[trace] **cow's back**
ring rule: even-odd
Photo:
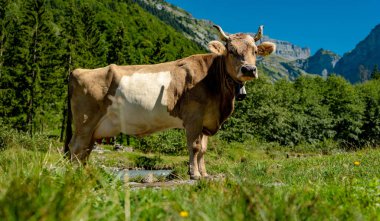
[[[117,66],[111,65],[104,68],[94,69],[78,69],[73,72],[71,83],[73,87],[72,106],[77,106],[90,105],[94,111],[87,109],[93,115],[101,115],[95,128],[94,133],[94,138],[114,136],[121,132],[126,134],[135,135],[144,135],[169,128],[179,128],[183,127],[182,122],[179,118],[172,117],[167,110],[168,102],[168,88],[171,82],[171,70],[170,62],[166,65]],[[78,116],[86,114],[84,113],[79,113]]]

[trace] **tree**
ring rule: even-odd
[[[124,27],[120,27],[116,29],[115,33],[111,35],[111,39],[109,40],[110,44],[109,50],[108,51],[107,62],[109,63],[124,64],[126,63],[125,54],[124,55],[126,45],[125,38],[125,31]]]
[[[155,43],[155,44],[152,55],[151,54],[151,59],[153,63],[159,63],[167,61],[166,59],[164,47],[163,42],[161,39],[157,39]]]
[[[379,71],[378,66],[379,65],[375,64],[372,72],[371,73],[371,79],[377,79],[375,80],[380,79],[380,69]]]
[[[7,31],[9,31],[9,27],[8,27],[10,22],[9,15],[5,12],[7,12],[8,6],[10,2],[10,0],[0,0],[0,80],[2,75],[3,70],[4,56],[4,50],[5,52],[7,38],[10,33]]]
[[[360,140],[362,144],[366,146],[368,145],[372,146],[376,146],[380,144],[380,89],[378,81],[369,81],[361,85],[358,85],[358,92],[360,93],[361,97],[365,104],[365,107],[363,117],[363,121],[362,132],[360,136]]]
[[[88,4],[84,4],[81,8],[81,16],[82,14],[81,20],[83,24],[84,32],[84,48],[82,49],[83,55],[81,55],[85,57],[86,62],[85,66],[94,68],[99,66],[106,65],[106,60],[107,48],[106,43],[104,39],[104,35],[100,31],[96,22],[96,11],[90,6]]]
[[[344,145],[349,148],[354,147],[358,145],[360,141],[359,137],[363,123],[364,104],[359,95],[353,86],[343,78],[333,75],[327,78],[325,88],[323,92],[324,94],[324,98],[323,103],[328,106],[333,118],[333,128],[336,133],[334,139],[340,142]]]
[[[27,115],[26,122],[28,126],[28,130],[32,136],[38,124],[42,130],[43,128],[42,124],[43,119],[42,115],[46,112],[46,104],[50,103],[45,99],[48,92],[50,98],[54,98],[54,93],[51,93],[51,86],[50,82],[53,76],[55,66],[54,61],[59,61],[59,53],[57,53],[59,45],[50,25],[51,15],[48,11],[47,5],[45,0],[28,0],[25,5],[25,14],[22,25],[24,30],[23,35],[32,37],[26,39],[27,53],[25,58],[26,65],[24,66],[28,85],[27,89],[28,93],[27,110]]]

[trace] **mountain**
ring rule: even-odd
[[[259,58],[257,64],[258,68],[262,70],[274,81],[282,79],[287,79],[292,81],[299,77],[299,76],[308,74],[298,65],[297,65],[296,61],[301,60],[303,59],[300,59],[292,61],[285,58],[281,56],[275,54],[270,56]]]
[[[162,0],[133,0],[138,4],[147,11],[160,19],[164,22],[183,34],[189,39],[197,43],[206,49],[209,41],[214,40],[218,38],[212,26],[214,24],[208,20],[199,19],[195,19],[191,14],[180,8]]]
[[[209,42],[218,38],[214,29],[212,26],[214,24],[212,21],[194,18],[191,14],[178,7],[166,2],[162,0],[133,0],[137,3],[143,8],[152,14],[156,16],[166,23],[170,25],[190,39],[196,42],[206,49]],[[277,45],[276,55],[287,60],[292,61],[298,59],[307,59],[310,55],[310,49],[297,46],[291,43],[286,41],[273,39],[265,35],[262,40],[265,41],[271,41]]]
[[[380,24],[374,28],[366,38],[357,44],[355,48],[351,51],[344,54],[342,58],[338,61],[334,69],[335,72],[343,76],[347,79],[353,83],[368,80],[375,64],[380,65]]]
[[[294,62],[295,66],[300,68],[308,73],[320,75],[320,76],[325,77],[334,72],[334,68],[336,64],[340,59],[341,57],[333,52],[328,50],[320,49],[314,54],[306,59],[300,59]]]
[[[354,50],[345,54],[342,58],[338,55],[331,51],[322,49],[318,50],[314,55],[310,56],[310,49],[306,47],[300,47],[289,42],[277,39],[273,39],[268,36],[264,36],[262,41],[271,41],[277,45],[275,55],[258,60],[258,66],[262,68],[274,80],[285,78],[292,80],[303,74],[314,74],[326,77],[328,75],[334,73],[342,75],[351,82],[357,82],[369,79],[372,70],[375,64],[380,65],[380,24],[372,30],[369,36],[359,43]],[[211,21],[194,18],[191,14],[180,8],[162,0],[133,0],[143,8],[164,22],[168,24],[191,40],[206,48],[208,43],[212,40],[218,39],[212,26],[214,23]]]
[[[287,60],[291,61],[299,59],[306,59],[311,56],[310,55],[310,48],[297,46],[289,42],[283,40],[273,39],[268,36],[264,36],[261,41],[268,41],[272,42],[276,44],[276,50],[275,54]]]

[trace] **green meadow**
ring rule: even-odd
[[[187,180],[187,157],[185,153],[174,156],[162,154],[145,154],[136,150],[132,153],[110,151],[92,154],[88,165],[84,167],[71,164],[61,154],[61,143],[37,134],[32,140],[28,135],[11,131],[1,131],[0,174],[0,220],[160,220],[380,220],[380,149],[369,148],[353,152],[342,151],[337,149],[327,151],[318,151],[302,146],[292,148],[258,142],[232,143],[228,144],[212,138],[207,156],[208,171],[216,178],[198,181],[191,185],[187,184],[157,188],[132,188],[121,179],[108,171],[105,167],[133,167],[139,157],[158,158],[153,168],[174,168],[174,176],[170,179]]]

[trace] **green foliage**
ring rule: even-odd
[[[137,143],[136,148],[144,152],[157,152],[176,155],[186,153],[187,150],[186,145],[185,132],[182,130],[176,129],[178,130],[172,130],[164,131],[159,133],[153,134],[149,136],[137,139]]]
[[[152,157],[140,156],[136,158],[135,162],[137,167],[152,170],[150,169],[154,169],[157,165],[158,163],[162,162],[162,159],[158,157]]]
[[[332,139],[336,141],[344,148],[357,148],[366,145],[377,146],[380,140],[379,133],[379,80],[373,80],[360,85],[352,85],[341,77],[333,75],[324,80],[319,77],[310,77],[304,76],[297,79],[293,82],[282,80],[272,83],[265,77],[247,84],[248,97],[242,102],[237,102],[235,112],[223,127],[219,137],[228,141],[243,141],[248,139],[257,138],[268,142],[276,142],[282,145],[294,146],[305,143],[317,147],[321,147],[320,143]]]
[[[358,89],[361,97],[364,101],[365,106],[363,116],[363,121],[362,132],[360,135],[360,141],[362,145],[366,145],[375,146],[380,144],[380,96],[380,80],[375,80],[369,81],[361,85],[358,85]]]
[[[375,64],[373,70],[371,74],[371,79],[377,80],[380,79],[380,71],[377,64]]]

